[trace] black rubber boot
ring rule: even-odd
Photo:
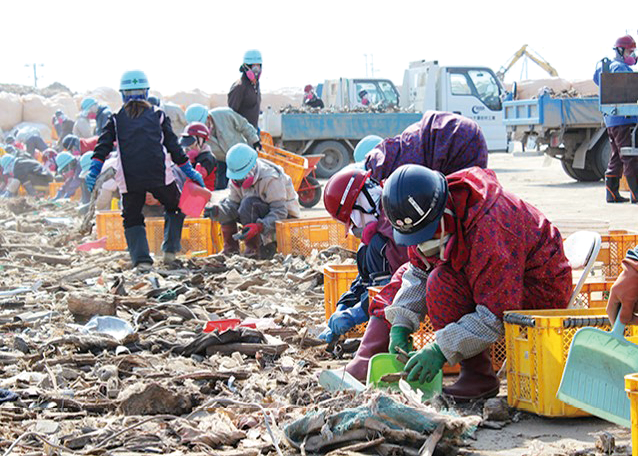
[[[606,194],[606,199],[607,203],[623,203],[629,201],[628,199],[621,196],[619,190],[620,178],[613,176],[605,176]]]
[[[632,204],[637,204],[638,202],[638,177],[634,176],[626,176],[627,181],[630,191],[630,200]]]

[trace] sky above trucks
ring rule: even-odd
[[[340,77],[386,77],[399,86],[409,62],[419,60],[438,60],[441,65],[488,66],[496,72],[522,45],[527,44],[555,68],[560,76],[572,80],[591,78],[597,61],[613,54],[611,49],[616,38],[629,32],[636,39],[638,22],[615,5],[606,10],[578,3],[539,0],[534,2],[502,1],[341,1],[327,0],[319,2],[228,0],[169,2],[142,0],[93,2],[71,0],[3,2],[3,62],[0,83],[33,84],[33,63],[36,67],[39,88],[59,81],[78,93],[101,86],[117,88],[122,71],[142,68],[148,75],[152,88],[166,94],[198,88],[210,93],[226,92],[237,77],[244,50],[258,48],[264,56],[262,91],[272,91],[286,87],[298,87]],[[545,78],[547,74],[530,61],[526,74],[520,62],[506,74],[506,81]]]

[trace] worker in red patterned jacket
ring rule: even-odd
[[[180,144],[184,149],[191,162],[192,166],[201,174],[204,179],[205,187],[211,191],[215,191],[215,185],[217,162],[215,158],[212,154],[211,149],[206,143],[210,135],[210,131],[206,125],[200,122],[191,122],[184,130],[180,139]]]
[[[461,362],[460,376],[455,384],[443,390],[459,401],[496,396],[499,389],[499,381],[493,370],[488,347],[504,335],[503,315],[506,310],[565,308],[569,302],[572,286],[571,268],[564,252],[560,233],[537,209],[501,187],[492,171],[473,167],[445,176],[420,165],[404,165],[397,169],[384,184],[382,204],[394,230],[394,239],[398,244],[409,246],[410,263],[400,269],[371,304],[371,315],[385,316],[392,325],[390,333],[390,352],[396,352],[396,346],[408,351],[412,349],[409,335],[416,331],[427,313],[435,331],[435,340],[417,352],[412,352],[406,369],[409,373],[408,380],[431,381],[446,361],[451,365]]]
[[[357,261],[358,275],[349,289],[340,298],[336,305],[336,310],[329,319],[328,328],[319,337],[330,343],[334,338],[344,334],[356,325],[368,322],[365,334],[355,357],[345,369],[357,379],[363,380],[367,373],[369,359],[376,354],[387,350],[388,338],[388,329],[387,322],[376,318],[369,319],[367,286],[384,285],[398,268],[408,261],[407,248],[396,245],[392,237],[392,228],[385,215],[381,203],[382,187],[369,177],[371,173],[354,166],[350,166],[343,169],[330,178],[324,189],[324,206],[333,218],[345,224],[346,228],[363,241],[357,252]]]

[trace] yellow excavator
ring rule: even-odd
[[[558,77],[558,72],[546,61],[544,59],[528,50],[528,45],[525,44],[512,56],[508,60],[499,70],[496,74],[499,79],[503,82],[505,75],[505,73],[512,68],[512,66],[522,58],[527,57],[547,72],[551,77]]]

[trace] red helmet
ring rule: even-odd
[[[210,131],[208,127],[204,124],[200,122],[192,122],[187,126],[182,135],[183,136],[191,136],[196,137],[203,138],[205,141],[209,139]]]
[[[57,153],[54,149],[50,148],[48,148],[42,152],[42,157],[44,161],[55,160]]]
[[[634,39],[630,35],[626,35],[617,39],[615,43],[614,48],[633,49],[637,48],[636,47],[636,43]]]
[[[308,92],[313,90],[313,86],[309,84],[304,87],[304,92]]]
[[[331,177],[325,186],[323,198],[325,208],[329,212],[332,217],[345,224],[348,230],[351,223],[350,216],[353,210],[354,205],[361,191],[372,172],[351,166],[344,168]]]

